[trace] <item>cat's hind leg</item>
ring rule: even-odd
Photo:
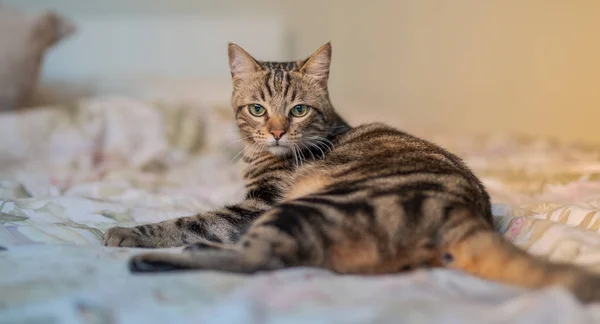
[[[443,263],[447,268],[461,270],[473,275],[486,279],[526,288],[537,289],[557,285],[568,289],[582,302],[600,301],[600,275],[592,273],[574,265],[553,263],[528,254],[508,241],[481,220],[472,216],[468,210],[458,210],[450,215],[448,222],[441,231],[442,242],[440,255]]]
[[[195,243],[189,244],[185,246],[184,246],[183,250],[184,252],[188,252],[208,250],[235,250],[236,246],[233,244],[228,244],[209,242],[197,242]]]
[[[238,251],[228,250],[206,250],[200,251],[177,254],[161,253],[152,253],[142,254],[134,257],[130,260],[129,265],[130,271],[135,273],[154,272],[163,272],[193,270],[207,270],[222,271],[238,273],[253,273],[259,271],[274,270],[282,268],[282,264],[275,259],[269,259],[265,258],[258,263],[251,262],[244,253]]]

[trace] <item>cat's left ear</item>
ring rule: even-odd
[[[313,54],[307,59],[299,71],[313,77],[326,84],[329,76],[330,65],[331,59],[332,50],[331,45],[329,42],[322,46]]]

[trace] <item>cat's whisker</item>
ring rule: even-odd
[[[226,146],[227,147],[240,146],[238,145],[243,144],[245,143],[239,143],[242,141],[236,141],[238,142],[227,143]],[[245,146],[247,145],[243,145]]]
[[[248,151],[244,153],[244,157],[245,156],[247,161],[251,162],[253,160],[254,154],[256,151],[257,146],[259,145],[258,143],[254,143]]]
[[[302,148],[301,149],[300,145],[296,144],[298,151],[298,152],[301,157],[300,161],[300,165],[302,165],[306,160],[307,162],[307,159]]]
[[[241,150],[240,151],[240,152],[235,155],[230,162],[230,164],[233,163],[236,158],[242,154],[243,154],[243,152],[247,150],[254,145],[256,144],[254,142],[252,145],[246,146]]]
[[[244,137],[240,139],[228,143],[228,146],[231,146],[239,144],[239,142],[240,142],[253,137],[251,134],[250,136]],[[246,150],[250,147],[256,144],[257,143],[253,143],[250,145],[248,145],[243,148],[240,152],[236,154],[232,160],[231,159],[230,163],[233,163],[236,158]]]
[[[309,140],[311,141],[318,144],[319,145],[323,145],[329,152],[329,150],[333,150],[333,144],[332,142],[328,140],[323,138],[317,137],[318,138],[313,138]]]
[[[301,149],[297,144],[293,144],[295,145],[296,154],[297,158],[297,165],[298,167],[302,166],[303,162],[303,160],[301,156],[300,157]]]
[[[245,151],[245,156],[251,161],[253,160],[256,153],[260,148],[260,144],[256,143],[253,144],[255,145],[252,145],[251,149],[246,152]]]
[[[297,169],[300,165],[298,160],[297,151],[296,152],[297,148],[297,145],[295,144],[293,144],[292,149],[292,154],[293,154],[296,166]]]
[[[321,152],[322,156],[322,158],[324,158],[326,153],[323,150],[319,145],[310,141],[307,141],[307,143],[316,148]]]
[[[318,136],[314,136],[312,137],[308,137],[307,139],[316,141],[317,142],[321,143],[326,146],[328,150],[333,150],[334,148],[334,144],[329,140],[323,137]]]
[[[306,160],[306,158],[301,147],[297,144],[295,144],[296,146],[299,158],[299,164],[301,167]]]
[[[331,145],[331,146],[333,150],[334,145],[333,142],[332,142],[328,139],[324,137],[317,136],[318,139]]]
[[[313,160],[315,160],[315,157],[310,148],[303,143],[301,142],[300,144],[307,149],[309,153],[310,153]]]
[[[310,145],[312,147],[316,147],[316,145],[312,142],[309,140],[305,141],[302,143]],[[305,145],[306,149],[307,148],[311,153],[312,151],[309,147]]]
[[[247,139],[253,138],[253,136],[246,136],[248,137],[244,137],[230,142],[229,144],[232,145],[243,141]]]
[[[244,158],[245,156],[247,161],[251,161],[253,160],[255,155],[261,148],[261,144],[257,143],[254,143],[248,147],[250,148],[244,152]]]
[[[328,152],[334,149],[327,143],[315,138],[309,139],[307,137],[307,142],[318,146],[320,150],[321,149],[324,149],[323,148]],[[322,153],[325,154],[325,152]]]
[[[298,144],[293,144],[297,146],[299,155],[300,155],[301,159],[301,165],[302,163],[302,162],[306,160],[306,158],[302,150]]]
[[[292,148],[292,154],[294,158],[295,166],[297,167],[299,166],[298,161],[297,153],[296,148],[296,144],[292,143],[291,150]]]
[[[257,143],[256,148],[254,149],[250,158],[250,160],[254,160],[255,156],[259,153],[261,152],[264,147],[264,144]]]

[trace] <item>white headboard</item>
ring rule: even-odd
[[[185,16],[175,15],[171,17],[142,15],[138,17],[128,15],[124,17],[107,17],[87,18],[83,21],[77,21],[78,31],[73,37],[50,52],[45,63],[43,75],[50,79],[76,79],[110,77],[125,77],[145,75],[185,76],[190,77],[220,77],[229,78],[227,59],[227,45],[229,41],[238,43],[258,57],[266,59],[281,59],[286,55],[287,34],[283,22],[273,18],[210,18],[198,16]]]
[[[115,80],[122,80],[152,78],[176,78],[197,79],[218,84],[230,84],[230,75],[227,60],[227,43],[231,41],[239,44],[260,59],[289,59],[290,55],[291,33],[287,32],[285,22],[277,17],[227,17],[221,18],[190,15],[108,15],[104,16],[88,16],[83,19],[74,19],[78,26],[77,33],[48,53],[42,70],[42,84],[63,96],[89,95],[95,91],[94,87],[104,87]]]

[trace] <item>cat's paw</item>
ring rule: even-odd
[[[579,277],[573,290],[573,292],[577,298],[581,301],[585,303],[596,303],[600,302],[600,276],[596,274],[589,274],[585,275],[582,275]]]
[[[149,247],[138,233],[136,233],[135,228],[115,227],[111,228],[104,233],[104,238],[103,245],[106,246],[131,247]]]

